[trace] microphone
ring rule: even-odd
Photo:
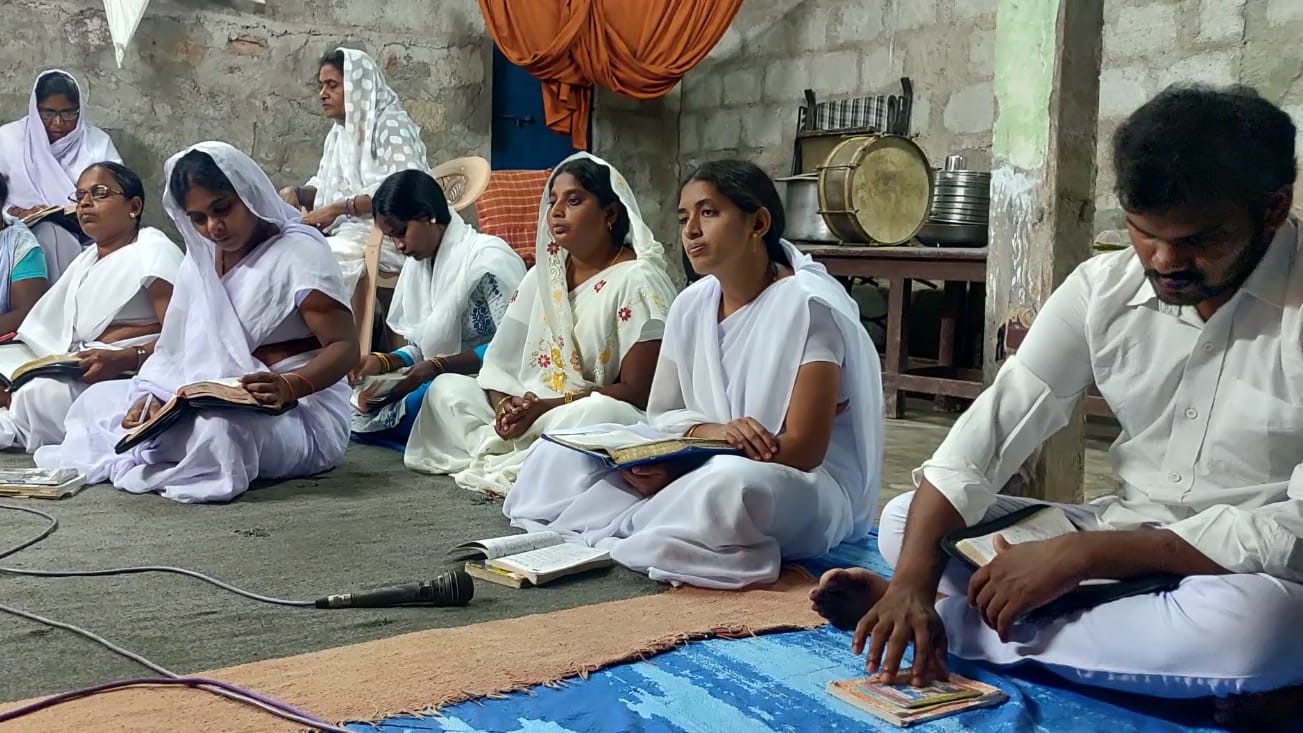
[[[384,608],[411,605],[420,605],[441,607],[452,606],[467,606],[474,594],[473,578],[460,569],[438,575],[432,580],[385,587],[361,592],[330,595],[316,600],[314,606],[319,609],[362,608]]]

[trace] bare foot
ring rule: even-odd
[[[1297,730],[1298,719],[1303,713],[1303,686],[1296,686],[1270,692],[1239,695],[1216,699],[1214,721],[1220,726],[1232,731],[1276,731]]]
[[[863,568],[844,568],[830,570],[823,574],[818,584],[810,593],[812,609],[828,620],[834,627],[843,630],[853,630],[859,621],[882,596],[887,589],[890,581]]]

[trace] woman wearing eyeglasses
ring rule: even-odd
[[[8,176],[10,189],[7,212],[20,219],[40,209],[63,205],[76,186],[77,179],[90,164],[103,161],[121,162],[121,158],[108,134],[86,121],[81,109],[86,98],[76,80],[65,71],[49,70],[39,75],[33,89],[27,116],[0,127],[0,173]],[[77,233],[64,228],[54,221],[44,221],[31,228],[44,250],[50,280],[54,282],[81,252],[83,243]]]
[[[13,392],[0,392],[0,448],[21,446],[31,453],[41,446],[63,442],[65,418],[74,400],[90,385],[135,373],[153,352],[184,253],[159,230],[139,225],[146,201],[142,182],[135,173],[116,162],[93,163],[77,180],[73,194],[78,222],[93,244],[72,261],[62,278],[39,300],[17,330],[17,338],[38,357],[73,353],[79,357],[81,376],[74,378],[37,378],[22,384]]]

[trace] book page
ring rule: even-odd
[[[61,485],[78,476],[77,470],[71,469],[59,469],[49,470],[37,468],[11,468],[0,470],[0,485],[11,486],[52,487]]]
[[[12,380],[12,376],[17,369],[36,358],[35,353],[27,345],[20,342],[0,343],[0,374],[7,380]]]
[[[122,440],[129,440],[144,432],[156,423],[163,419],[169,413],[178,409],[179,398],[175,396],[159,407],[152,417],[126,433]],[[151,404],[158,404],[158,400],[151,395],[145,396]]]
[[[451,553],[483,555],[487,559],[498,558],[562,544],[564,539],[557,532],[543,531],[467,542],[452,548]]]
[[[404,369],[397,372],[367,376],[352,388],[353,405],[363,412],[382,406],[395,400],[390,396],[396,386],[405,380],[408,370]]]
[[[179,395],[188,398],[206,397],[219,399],[238,404],[246,404],[255,405],[260,403],[241,385],[238,377],[233,377],[199,382],[184,386],[179,391]]]
[[[1048,539],[1077,531],[1063,511],[1056,507],[1047,507],[1006,528],[978,537],[964,539],[956,543],[957,548],[978,565],[983,565],[995,558],[994,537],[1000,535],[1011,544]]]
[[[623,429],[617,429],[609,431],[558,435],[548,435],[553,440],[582,450],[595,451],[627,448],[661,441],[662,437],[648,438],[644,437],[632,431]]]
[[[546,575],[566,570],[608,556],[608,551],[594,549],[580,544],[563,543],[526,552],[498,558],[491,564],[525,574]]]

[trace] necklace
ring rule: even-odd
[[[622,244],[621,246],[617,247],[615,254],[613,257],[603,269],[609,268],[615,264],[624,253],[624,248]]]

